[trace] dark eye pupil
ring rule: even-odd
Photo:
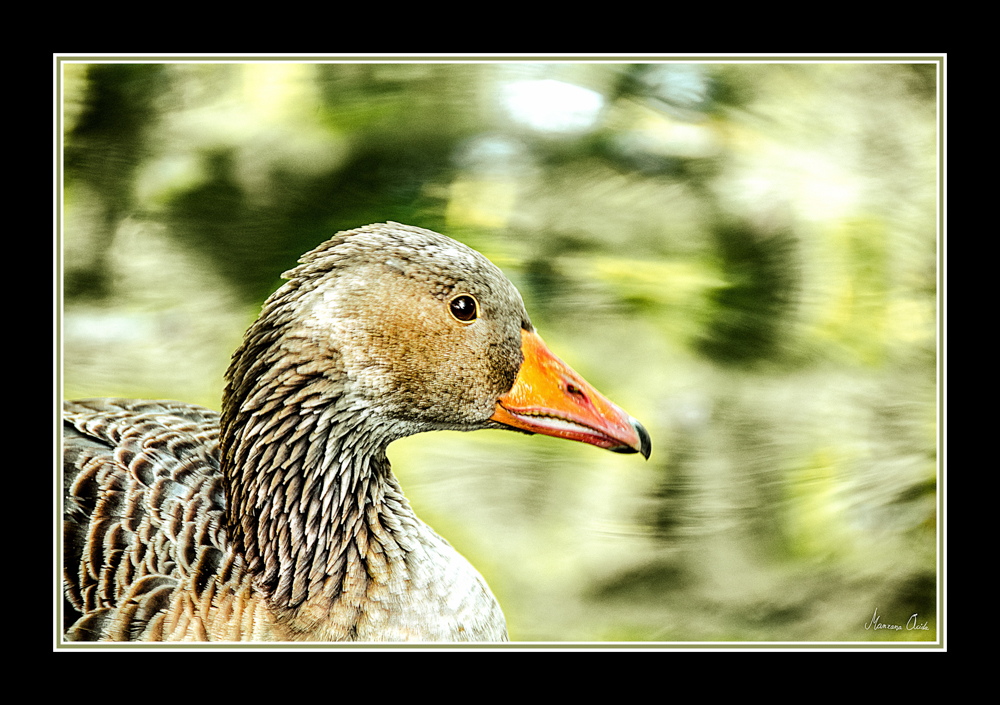
[[[450,306],[451,312],[458,320],[466,322],[474,320],[477,317],[476,304],[472,297],[465,295],[457,297],[451,301]]]

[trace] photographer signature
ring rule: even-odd
[[[879,630],[884,629],[898,631],[904,630],[902,625],[881,621],[876,607],[872,619],[864,625],[866,630]],[[919,621],[917,613],[913,613],[909,618],[905,626],[905,630],[930,630],[927,621]]]

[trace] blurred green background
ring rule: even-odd
[[[509,62],[302,63],[292,62],[60,63],[64,138],[62,377],[64,395],[175,398],[218,408],[228,359],[266,297],[299,256],[340,230],[389,219],[440,231],[485,253],[518,285],[538,331],[554,351],[649,429],[654,445],[649,462],[555,439],[500,432],[426,434],[393,444],[389,457],[416,511],[482,571],[506,611],[512,640],[525,641],[927,642],[937,639],[937,63]],[[875,614],[901,630],[869,628]]]

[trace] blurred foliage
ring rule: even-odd
[[[573,62],[419,63],[180,62],[170,63],[63,63],[63,379],[66,396],[167,396],[218,407],[223,372],[243,330],[298,256],[340,230],[390,219],[442,231],[493,258],[521,290],[535,324],[557,353],[648,426],[654,454],[647,465],[587,447],[509,434],[438,434],[401,441],[390,452],[416,511],[477,564],[503,602],[514,639],[585,641],[880,641],[937,639],[937,404],[936,399],[937,63],[597,63]],[[876,608],[883,622],[905,625],[914,613],[927,630],[865,628]]]

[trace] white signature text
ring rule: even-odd
[[[866,630],[887,630],[900,631],[904,630],[904,626],[897,624],[882,621],[878,614],[878,611],[876,607],[872,619],[864,625]],[[928,623],[926,620],[920,621],[917,613],[913,613],[909,618],[905,626],[905,630],[929,630]]]

